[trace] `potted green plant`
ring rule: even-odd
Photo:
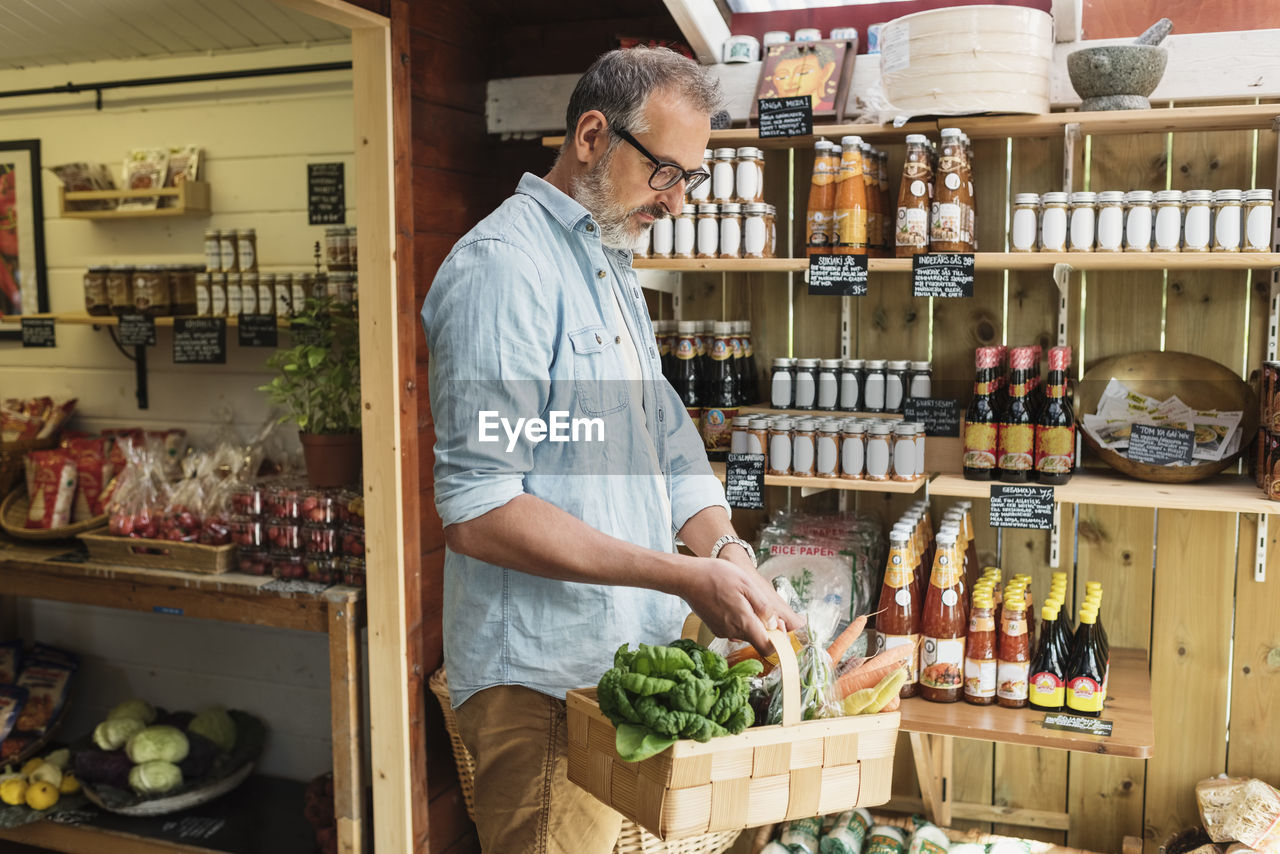
[[[283,408],[281,423],[291,421],[298,426],[309,480],[316,488],[351,484],[359,477],[361,458],[361,401],[358,321],[355,304],[339,302],[326,296],[307,299],[304,308],[291,319],[292,346],[278,351],[267,360],[267,365],[278,373],[271,381],[261,387],[271,402]]]

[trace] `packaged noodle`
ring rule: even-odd
[[[888,825],[881,825],[871,828],[862,854],[906,854],[906,835],[901,829]]]
[[[908,854],[948,854],[951,848],[950,840],[942,830],[930,823],[923,822],[912,835],[908,847]]]
[[[872,822],[872,817],[867,810],[860,808],[839,815],[834,825],[820,841],[820,854],[861,854],[864,843]]]
[[[783,829],[778,840],[793,854],[819,854],[819,838],[821,834],[823,821],[821,816],[805,818],[790,822]]]

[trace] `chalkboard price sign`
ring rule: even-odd
[[[726,477],[726,497],[730,508],[749,509],[764,509],[763,497],[765,465],[765,454],[738,454],[730,453],[727,458]]]
[[[254,314],[240,314],[238,324],[238,331],[239,347],[255,347],[274,348],[278,346],[278,333],[277,320],[274,315]]]
[[[30,318],[22,317],[21,322],[22,347],[51,348],[56,346],[56,337],[55,320],[51,318]]]
[[[970,253],[932,253],[913,256],[912,297],[967,298],[974,296],[974,256]]]
[[[155,323],[152,317],[136,314],[126,314],[120,316],[118,324],[118,337],[122,346],[154,346],[156,342]]]
[[[1134,424],[1131,428],[1129,444],[1127,455],[1130,460],[1155,465],[1169,465],[1174,463],[1191,464],[1195,447],[1195,432],[1171,427],[1140,424]]]
[[[813,135],[813,125],[812,102],[809,96],[766,98],[758,98],[759,138],[774,138]]]
[[[174,364],[225,364],[227,351],[226,328],[226,319],[222,317],[177,317],[174,324],[173,358]]]
[[[959,437],[960,407],[958,400],[941,398],[929,399],[906,398],[903,402],[904,420],[912,422],[924,423],[926,436]]]
[[[1111,737],[1113,730],[1113,721],[1059,713],[1046,714],[1042,724],[1044,728],[1076,732],[1103,737]]]
[[[866,255],[842,255],[821,254],[809,256],[809,295],[860,296],[867,294],[868,261]]]
[[[339,162],[334,163],[307,163],[309,225],[345,224],[345,214],[344,164]]]
[[[1048,486],[1028,486],[1004,484],[992,484],[990,495],[990,526],[997,528],[1013,528],[1039,530],[1052,530],[1054,517],[1054,489]]]

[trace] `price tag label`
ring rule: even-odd
[[[867,293],[868,260],[866,255],[846,255],[818,254],[809,257],[809,282],[808,291],[810,295],[861,296]]]
[[[1047,486],[1027,486],[1007,484],[992,484],[990,495],[990,526],[997,528],[1013,528],[1039,530],[1052,530],[1054,513],[1054,488]]]
[[[1168,465],[1174,463],[1191,464],[1195,447],[1195,431],[1170,427],[1139,424],[1134,424],[1131,428],[1129,444],[1127,455],[1130,460],[1155,465]]]
[[[762,98],[757,100],[760,138],[774,138],[813,135],[813,125],[812,102],[809,96],[796,97]]]
[[[156,342],[155,323],[154,318],[137,314],[120,315],[117,333],[122,346],[154,346]]]
[[[175,364],[225,364],[227,351],[226,328],[226,319],[221,317],[175,317],[173,345],[173,360]]]
[[[974,255],[969,253],[932,253],[913,256],[912,271],[912,297],[971,298],[974,292]]]
[[[55,320],[51,318],[32,318],[22,317],[21,322],[22,347],[49,348],[56,347],[56,337]]]
[[[926,436],[959,437],[960,411],[959,401],[952,399],[920,399],[908,398],[903,401],[904,420],[914,422],[924,423]]]
[[[240,347],[251,347],[274,348],[278,346],[278,331],[277,320],[274,315],[252,314],[240,314],[238,322],[238,339]]]
[[[730,453],[727,458],[726,471],[726,497],[730,508],[749,509],[764,509],[764,493],[765,454],[738,454]]]
[[[1111,737],[1113,730],[1113,721],[1096,718],[1060,713],[1047,713],[1042,723],[1044,728],[1076,732],[1104,737]]]

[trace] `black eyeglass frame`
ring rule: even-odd
[[[649,179],[649,186],[654,190],[660,192],[670,189],[682,180],[685,180],[685,189],[688,193],[710,178],[710,174],[704,169],[688,170],[673,162],[660,160],[652,154],[625,129],[611,125],[608,129],[629,144],[653,164],[655,168]],[[662,186],[657,185],[655,181],[660,171],[665,168],[670,168],[679,173],[674,179]]]

